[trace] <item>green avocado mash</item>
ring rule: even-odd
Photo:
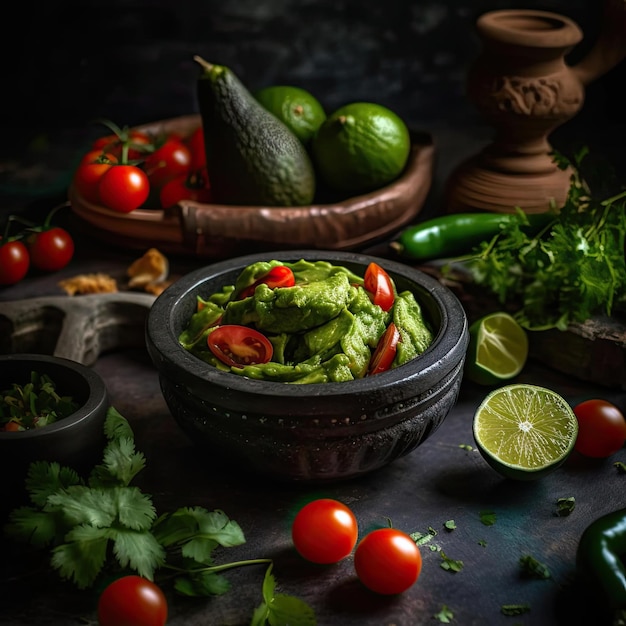
[[[408,291],[396,293],[393,307],[387,312],[373,302],[364,286],[364,278],[346,268],[323,261],[311,262],[305,260],[286,262],[274,261],[251,264],[240,273],[235,284],[224,287],[221,291],[197,300],[197,309],[179,338],[179,343],[197,357],[218,368],[254,379],[303,384],[346,381],[364,377],[367,373],[372,354],[389,324],[393,322],[401,334],[392,367],[401,365],[421,354],[432,343],[433,335],[413,294]],[[230,367],[219,360],[207,346],[207,337],[220,325],[238,325],[250,327],[262,333],[272,343],[273,353],[270,362]],[[260,280],[276,266],[286,266],[292,270],[296,285],[272,288]],[[246,297],[238,296],[258,281],[253,295]]]

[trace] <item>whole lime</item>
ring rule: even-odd
[[[275,85],[262,88],[253,95],[262,106],[285,124],[306,147],[309,143],[316,131],[326,118],[326,113],[320,102],[310,92],[295,86]]]
[[[379,104],[364,102],[356,102],[341,107],[331,114],[319,128],[311,143],[313,163],[320,178],[329,187],[337,191],[355,194],[365,193],[380,188],[396,179],[403,172],[408,159],[411,147],[410,133],[404,121],[394,112]]]

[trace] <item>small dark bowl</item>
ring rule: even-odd
[[[98,374],[89,368],[74,361],[53,356],[33,354],[0,355],[0,391],[10,388],[13,383],[23,384],[29,381],[32,371],[49,375],[54,383],[59,394],[71,396],[81,406],[76,412],[44,427],[15,432],[0,432],[0,471],[4,477],[1,507],[3,511],[25,501],[26,497],[24,482],[30,463],[37,460],[54,461],[80,471],[101,461],[104,439],[103,425],[108,407],[108,400],[106,386]]]
[[[335,481],[371,472],[412,451],[439,427],[457,400],[469,336],[465,311],[454,294],[433,278],[404,264],[350,252],[297,250],[251,255],[218,263],[194,271],[175,282],[157,298],[148,315],[146,337],[148,351],[159,373],[162,393],[174,418],[193,441],[245,470],[289,481]],[[178,337],[195,310],[197,294],[206,296],[233,282],[241,270],[253,262],[273,259],[285,261],[322,260],[345,266],[363,276],[369,262],[374,261],[386,269],[395,282],[398,291],[412,290],[435,331],[434,342],[421,356],[402,366],[374,376],[349,382],[300,385],[253,380],[219,370],[203,362],[180,346]]]

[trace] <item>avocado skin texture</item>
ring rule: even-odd
[[[315,192],[315,176],[312,163],[306,150],[292,131],[282,122],[260,105],[232,71],[224,66],[207,64],[197,82],[197,92],[204,133],[208,172],[215,202],[230,205],[301,206],[312,204]]]

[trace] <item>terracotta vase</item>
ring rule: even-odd
[[[493,141],[480,152],[463,163],[453,172],[446,184],[446,211],[451,212],[482,210],[498,212],[512,212],[518,206],[529,212],[546,211],[553,203],[559,208],[565,200],[570,183],[571,171],[559,169],[554,162],[549,137],[552,131],[576,115],[583,106],[586,86],[622,61],[626,55],[626,2],[622,0],[608,0],[605,5],[603,29],[587,55],[574,67],[567,63],[567,54],[583,39],[583,32],[575,22],[565,16],[545,11],[516,9],[490,11],[477,19],[476,28],[482,42],[482,52],[469,70],[467,95],[495,130]]]

